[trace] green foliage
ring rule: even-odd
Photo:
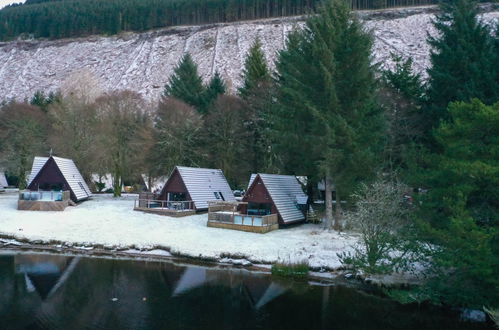
[[[63,38],[96,34],[115,34],[125,31],[143,31],[167,26],[205,24],[221,22],[229,22],[262,18],[301,15],[315,10],[322,0],[159,0],[33,0],[23,5],[12,5],[0,10],[0,40],[10,40],[22,35],[47,38]],[[350,0],[351,7],[355,9],[365,9],[395,6],[410,6],[437,2],[434,0],[401,0],[389,1],[369,0],[361,2]]]
[[[433,134],[441,152],[427,155],[425,169],[419,169],[419,183],[430,190],[421,196],[421,209],[419,215],[421,222],[421,237],[436,245],[432,255],[433,263],[430,280],[425,288],[433,300],[455,305],[469,305],[479,307],[483,304],[497,307],[499,299],[499,277],[499,203],[499,103],[488,107],[476,99],[469,103],[452,103],[449,107],[450,121],[442,123]]]
[[[260,40],[257,38],[252,45],[246,57],[242,74],[243,80],[243,86],[239,88],[239,93],[241,97],[246,98],[257,91],[259,91],[264,84],[270,81],[270,71],[267,64]]]
[[[105,183],[94,181],[95,187],[96,185],[97,190],[99,193],[103,191],[106,185]]]
[[[491,104],[499,100],[499,53],[497,37],[494,38],[489,28],[477,19],[477,8],[476,3],[470,0],[458,0],[442,4],[443,12],[437,16],[434,25],[438,32],[437,37],[430,37],[429,42],[432,47],[431,56],[431,66],[428,70],[429,78],[428,101],[428,124],[432,127],[437,127],[440,120],[445,120],[449,118],[447,107],[450,102],[459,101],[467,102],[476,97],[486,104]]]
[[[202,80],[198,73],[197,65],[193,60],[190,54],[186,53],[182,58],[177,66],[175,67],[174,72],[170,78],[168,83],[165,87],[164,94],[167,97],[173,97],[183,101],[199,110],[204,106],[204,98],[205,88],[202,83]]]
[[[217,70],[213,76],[206,87],[206,89],[203,98],[203,102],[202,113],[205,114],[208,112],[213,103],[219,95],[225,94],[227,88],[225,83]]]
[[[36,91],[33,97],[31,98],[30,103],[32,105],[40,107],[43,111],[47,112],[48,110],[48,106],[53,103],[60,102],[61,100],[61,96],[57,94],[52,92],[50,93],[46,96],[44,92],[42,91]]]
[[[272,126],[275,136],[275,146],[282,157],[284,172],[305,174],[313,181],[329,175],[335,184],[336,192],[348,196],[351,190],[360,180],[371,176],[376,167],[376,154],[382,132],[382,113],[375,103],[376,82],[371,62],[372,37],[342,1],[327,2],[317,15],[308,18],[305,28],[291,33],[284,50],[280,52],[277,64],[277,104],[272,115]]]
[[[273,87],[270,70],[264,55],[260,41],[256,39],[247,54],[242,74],[243,82],[243,86],[238,90],[240,97],[244,100],[246,107],[246,121],[244,125],[248,135],[244,142],[248,152],[245,158],[250,165],[252,174],[269,169],[270,157],[269,147],[271,144],[269,134],[268,134],[270,123],[269,113],[272,107],[272,101]]]
[[[420,144],[428,138],[424,136],[425,122],[425,118],[422,106],[424,102],[424,89],[420,75],[413,71],[411,58],[404,59],[400,56],[391,54],[395,64],[394,70],[388,70],[382,71],[381,87],[378,94],[379,101],[385,110],[385,116],[387,120],[387,127],[384,154],[385,169],[392,173],[396,173],[400,169],[404,170],[408,168],[414,160],[414,154],[418,152]]]
[[[279,262],[272,265],[271,271],[272,275],[283,276],[281,277],[302,278],[308,277],[309,265],[307,261],[303,261],[298,263],[290,262],[285,263]]]

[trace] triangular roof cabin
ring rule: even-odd
[[[195,211],[208,210],[208,201],[223,201],[236,202],[234,195],[221,169],[194,168],[190,167],[176,166],[163,188],[158,199],[170,201],[176,196],[181,196],[184,201],[193,201]]]
[[[248,203],[248,208],[251,207],[250,203],[261,204],[271,204],[271,214],[277,213],[279,224],[284,225],[300,222],[305,220],[305,216],[298,206],[306,204],[308,197],[303,191],[301,184],[295,176],[288,175],[266,174],[252,174],[249,183],[248,189],[242,201]]]
[[[58,157],[51,156],[49,157],[35,157],[28,185],[28,190],[45,190],[60,189],[64,191],[70,191],[70,197],[73,202],[77,202],[85,200],[92,196],[91,192],[75,164],[72,160]]]

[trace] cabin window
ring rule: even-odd
[[[174,193],[170,192],[169,194],[168,192],[168,201],[185,201],[187,200],[187,196],[186,193]]]
[[[39,186],[40,191],[41,190],[46,191],[62,191],[63,189],[63,183],[44,183]]]
[[[272,204],[270,203],[255,203],[249,202],[248,205],[248,215],[267,215],[271,214]]]
[[[214,191],[216,192],[213,192],[215,197],[217,200],[220,199],[223,201],[225,201],[225,199],[222,193],[223,192],[217,191],[219,192]]]

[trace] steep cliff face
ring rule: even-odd
[[[138,34],[130,33],[115,37],[96,37],[77,39],[50,41],[23,41],[0,43],[0,99],[22,99],[32,96],[37,89],[47,92],[57,90],[62,82],[71,74],[80,70],[90,70],[98,79],[104,91],[129,89],[139,92],[148,100],[155,101],[159,98],[164,86],[178,61],[184,52],[189,51],[198,64],[200,72],[206,81],[217,70],[224,76],[232,90],[239,86],[241,71],[246,53],[256,37],[261,39],[268,60],[271,64],[275,59],[278,51],[284,47],[286,36],[292,29],[303,27],[303,20],[299,17],[203,26],[179,27]],[[414,58],[416,70],[423,73],[429,64],[429,49],[426,41],[427,33],[434,33],[431,23],[433,9],[426,8],[378,13],[361,14],[368,28],[375,34],[374,61],[379,62],[384,66],[391,66],[390,53],[395,53]],[[499,12],[494,10],[481,15],[482,19],[488,23],[495,24],[499,21]]]

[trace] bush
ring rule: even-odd
[[[294,263],[290,262],[286,263],[281,263],[279,262],[273,265],[271,271],[273,275],[281,276],[285,277],[302,278],[306,278],[308,274],[309,266],[308,261],[300,261],[302,262]]]
[[[404,203],[404,194],[410,189],[401,183],[379,180],[368,186],[364,184],[354,197],[357,201],[355,211],[349,213],[346,217],[352,228],[361,234],[360,242],[354,248],[354,252],[342,253],[338,254],[342,263],[368,274],[377,274],[390,273],[409,266],[408,255],[415,250],[406,237],[410,230],[409,212],[410,207]]]

